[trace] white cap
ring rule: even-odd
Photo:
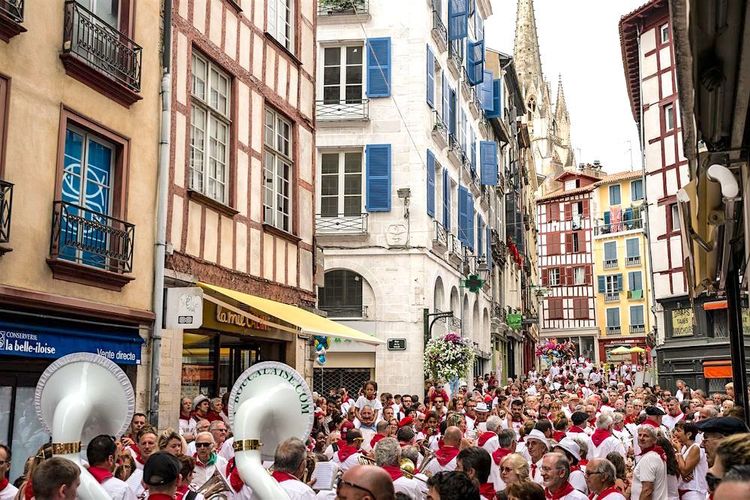
[[[559,447],[565,450],[575,457],[576,459],[580,461],[580,447],[572,438],[566,437],[556,444],[555,447]]]
[[[548,440],[542,431],[534,429],[525,437],[526,441],[535,440],[539,441],[543,443],[548,450],[549,448],[549,444]]]

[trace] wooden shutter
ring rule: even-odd
[[[431,150],[427,149],[427,214],[431,217],[435,217],[435,180],[436,172],[435,157]]]
[[[563,284],[567,285],[568,286],[574,285],[574,268],[572,267],[564,267],[566,268],[561,268],[563,269],[564,277]]]
[[[426,83],[426,97],[427,103],[431,109],[435,107],[435,59],[428,45],[426,51],[427,65],[426,70],[427,74]]]
[[[568,203],[564,204],[564,220],[572,220],[572,205],[571,203]]]
[[[550,221],[559,221],[559,204],[556,202],[549,204],[551,208],[551,216]]]
[[[382,38],[371,38],[367,39],[367,92],[367,96],[371,98],[376,97],[388,97],[391,93],[391,40],[389,36]]]
[[[588,298],[584,297],[579,298],[574,298],[574,319],[589,319],[589,303]]]
[[[388,212],[391,208],[391,144],[372,144],[366,146],[366,208],[368,212]]]
[[[573,233],[566,233],[564,234],[565,242],[565,254],[569,254],[573,253],[574,248],[573,243]]]
[[[585,274],[585,284],[590,285],[592,284],[592,270],[591,266],[586,266],[584,276]]]
[[[582,214],[584,218],[588,218],[589,216],[589,200],[585,198],[582,202]]]
[[[541,272],[542,285],[546,287],[549,283],[549,270],[547,269],[542,269]]]

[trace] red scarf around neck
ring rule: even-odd
[[[663,462],[666,462],[667,457],[665,452],[662,447],[658,446],[659,445],[654,445],[654,446],[647,448],[642,449],[641,452],[640,456],[642,457],[646,455],[648,453],[652,451],[657,453]]]
[[[591,437],[592,442],[596,447],[600,446],[603,441],[612,436],[611,432],[607,430],[597,428],[594,432]]]
[[[580,427],[576,425],[572,425],[568,430],[568,432],[573,433],[583,433],[586,431]]]
[[[108,479],[114,477],[111,471],[107,469],[99,467],[94,466],[90,466],[88,469],[89,473],[94,477],[99,484],[101,484]]]
[[[493,437],[495,437],[497,434],[493,432],[488,431],[483,433],[479,436],[478,443],[478,447],[483,447],[486,442]]]
[[[635,417],[632,415],[626,415],[624,419],[624,424],[630,424],[635,423]]]
[[[503,458],[511,453],[511,451],[505,448],[499,448],[493,452],[492,457],[496,465],[499,465]]]
[[[374,448],[377,443],[382,439],[386,437],[385,435],[381,434],[377,433],[379,434],[375,434],[371,440],[370,443],[371,448]]]
[[[228,479],[231,487],[237,494],[241,490],[244,485],[244,483],[240,476],[235,464],[235,459],[233,456],[229,461],[226,468],[225,475]]]
[[[562,440],[562,439],[566,437],[566,433],[563,431],[555,431],[553,434],[553,439],[558,442]]]
[[[574,491],[573,486],[567,481],[562,487],[555,492],[551,492],[548,488],[545,488],[545,498],[551,500],[557,500],[562,498]]]
[[[616,493],[620,493],[616,487],[612,486],[603,490],[597,495],[593,493],[590,494],[589,497],[591,499],[603,500],[604,499],[611,494]]]
[[[457,456],[460,450],[457,447],[445,445],[438,449],[435,455],[436,459],[441,466],[445,466],[446,465]]]
[[[660,429],[660,424],[652,419],[646,418],[641,425],[648,425],[658,429],[659,427]]]
[[[189,488],[187,484],[182,484],[182,485],[178,487],[176,491],[175,500],[182,500],[187,492],[189,491]]]
[[[402,477],[403,477],[403,472],[398,466],[388,465],[383,465],[382,467],[390,476],[393,482],[394,481],[395,481]]]
[[[480,485],[479,492],[480,496],[488,500],[494,500],[496,497],[496,492],[493,483],[485,483]]]
[[[180,414],[179,419],[187,420],[189,421],[192,417],[190,412],[185,413],[181,411]]]
[[[298,481],[299,479],[291,474],[286,472],[277,471],[273,471],[271,475],[279,483],[290,480],[294,481]]]
[[[1,481],[0,479],[0,492],[4,490],[7,486],[9,483],[9,479],[4,477]]]
[[[340,440],[338,443],[339,448],[337,454],[338,458],[341,463],[345,462],[350,456],[358,452],[357,448],[353,446],[349,445],[344,441]]]

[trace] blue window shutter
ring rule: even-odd
[[[367,38],[367,97],[386,97],[390,96],[391,70],[391,40],[389,36],[384,38]]]
[[[484,40],[479,40],[475,42],[467,41],[467,48],[466,66],[467,74],[467,80],[470,85],[477,85],[483,82],[484,70]]]
[[[623,289],[623,278],[622,274],[618,274],[616,275],[617,287],[617,291],[622,291]]]
[[[497,143],[493,141],[480,141],[480,159],[481,185],[497,185],[497,170],[498,166],[497,151]]]
[[[449,40],[458,40],[466,37],[468,33],[468,18],[469,0],[449,0],[448,7],[448,36]]]
[[[483,239],[484,233],[483,222],[481,218],[477,218],[477,255],[481,257],[484,253],[484,246]]]
[[[609,225],[610,223],[611,218],[610,217],[610,213],[609,211],[605,211],[603,215],[604,226],[605,225]]]
[[[605,293],[606,288],[605,277],[603,276],[599,276],[597,277],[598,285],[598,292],[601,293]]]
[[[458,237],[461,242],[466,245],[468,244],[468,218],[467,214],[468,210],[468,204],[467,189],[459,185],[458,196]]]
[[[486,228],[486,259],[488,268],[491,272],[492,268],[493,262],[491,246],[491,229],[489,225]]]
[[[391,210],[391,144],[372,144],[366,146],[366,208],[368,212],[387,212]]]
[[[492,111],[493,107],[493,75],[491,71],[485,71],[483,73],[483,79],[479,89],[479,98],[483,112]]]
[[[492,110],[487,110],[485,114],[487,118],[497,118],[501,116],[501,108],[502,98],[501,94],[502,90],[501,79],[494,79],[492,83]]]
[[[449,88],[450,99],[449,120],[448,127],[450,135],[456,135],[456,124],[457,114],[456,110],[457,106],[457,97],[456,92],[453,88]]]
[[[431,150],[427,149],[427,212],[430,217],[435,217],[435,157]]]
[[[447,127],[449,122],[450,104],[450,93],[445,73],[442,76],[442,104],[441,117],[443,124]]]
[[[476,144],[475,133],[471,127],[469,127],[469,137],[468,146],[470,149],[469,157],[470,159],[470,164],[471,170],[473,175],[476,176]]]
[[[468,227],[467,236],[469,249],[473,251],[475,247],[474,227],[475,211],[474,204],[474,200],[471,192],[467,190],[467,229]]]
[[[469,16],[473,16],[476,12],[476,0],[468,0],[468,14]]]
[[[427,61],[427,82],[426,94],[427,104],[432,108],[436,107],[435,106],[435,59],[428,45],[427,48],[427,55],[426,53]]]
[[[478,12],[474,12],[474,21],[475,33],[478,40],[484,40],[484,20]]]
[[[447,169],[443,169],[443,225],[448,232],[451,228],[451,193],[450,178]]]

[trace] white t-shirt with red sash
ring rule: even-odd
[[[289,497],[290,500],[316,500],[316,494],[312,489],[312,488],[291,474],[286,472],[274,471],[272,476]]]

